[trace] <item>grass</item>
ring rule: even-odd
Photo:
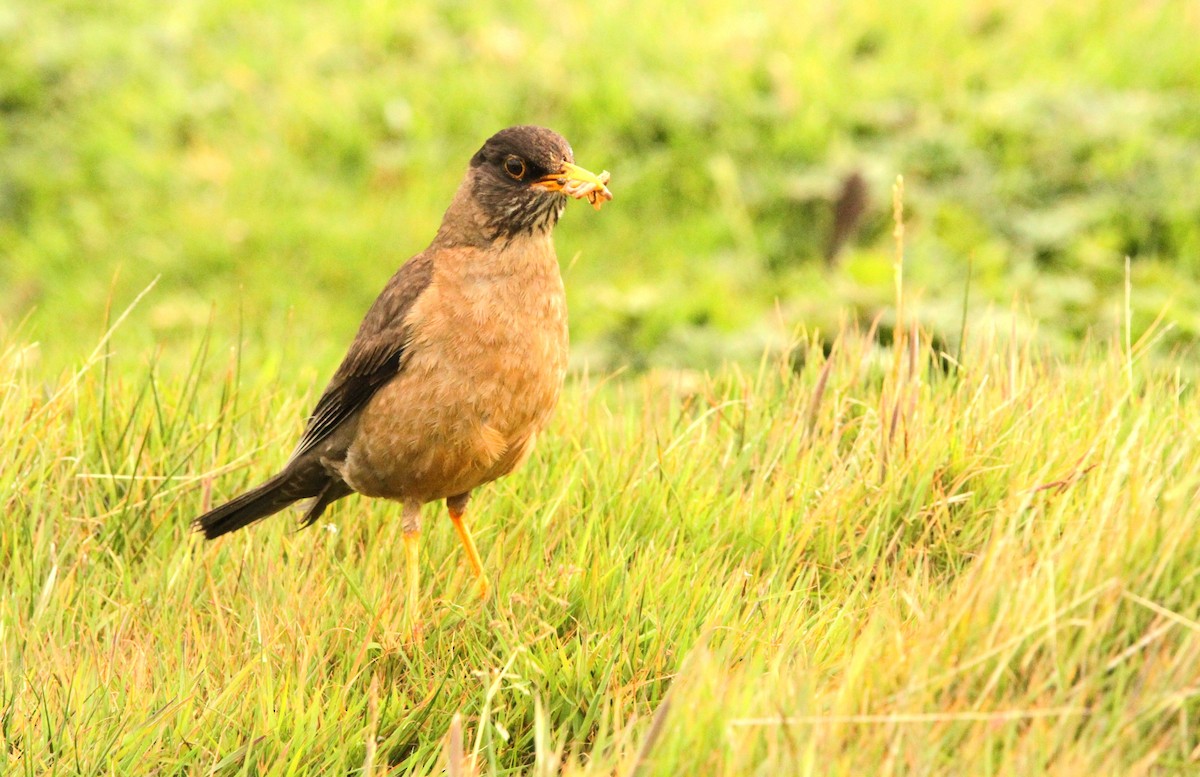
[[[0,562],[0,774],[465,774],[1164,775],[1200,770],[1200,534],[1200,412],[1194,342],[1200,333],[1200,51],[1196,5],[1187,2],[798,4],[540,2],[505,11],[432,0],[396,12],[389,5],[131,1],[112,8],[70,0],[0,3]],[[189,532],[189,519],[278,467],[365,308],[397,264],[426,244],[472,150],[499,126],[532,120],[570,137],[582,164],[613,171],[616,200],[598,214],[571,207],[557,235],[572,312],[574,368],[553,425],[523,471],[478,493],[471,511],[495,596],[479,603],[452,530],[431,508],[422,548],[426,638],[419,647],[399,642],[405,568],[396,506],[349,497],[303,533],[284,515],[212,544]],[[862,222],[837,262],[823,261],[838,182],[857,171],[869,195]],[[894,235],[890,190],[899,172],[905,179],[904,230]]]
[[[1200,499],[1200,419],[1192,382],[1146,358],[1153,336],[1093,344],[1064,360],[1004,331],[971,331],[954,370],[917,329],[886,352],[866,333],[845,327],[827,361],[811,337],[805,362],[767,357],[754,369],[727,368],[711,376],[659,371],[634,379],[573,378],[545,443],[521,473],[480,492],[473,514],[496,596],[480,604],[447,521],[431,521],[423,547],[426,637],[420,648],[399,643],[404,562],[395,507],[354,497],[339,503],[316,528],[298,533],[284,516],[210,545],[189,532],[188,522],[209,500],[230,495],[278,466],[312,397],[252,374],[235,350],[199,343],[190,370],[167,373],[143,357],[96,355],[76,370],[50,381],[21,366],[22,346],[8,341],[3,351],[0,501],[9,524],[0,545],[0,742],[12,774],[215,773],[219,774],[420,773],[477,765],[481,773],[584,774],[1158,774],[1190,771],[1200,759],[1200,588],[1194,506]],[[464,756],[448,756],[449,730]]]
[[[50,370],[66,369],[94,341],[115,276],[117,299],[128,299],[161,275],[159,291],[122,334],[133,348],[184,352],[195,331],[209,324],[220,339],[244,338],[253,358],[271,358],[256,345],[299,336],[323,363],[333,361],[392,268],[426,245],[469,157],[486,137],[507,124],[538,121],[569,137],[582,165],[612,170],[616,201],[601,214],[571,208],[560,231],[578,358],[602,370],[659,365],[718,367],[726,358],[748,361],[785,341],[773,326],[776,310],[832,333],[843,311],[865,327],[891,300],[889,188],[898,172],[908,180],[911,278],[925,289],[924,325],[949,341],[956,336],[967,261],[973,262],[976,300],[1006,308],[1017,295],[1048,344],[1067,348],[1107,324],[1110,301],[1121,296],[1125,256],[1133,259],[1135,325],[1142,330],[1168,306],[1168,349],[1200,334],[1200,194],[1200,59],[1198,11],[1187,0],[948,4],[923,0],[887,6],[765,0],[750,8],[731,3],[537,2],[505,10],[429,0],[396,11],[386,4],[130,0],[117,9],[69,0],[0,4],[0,319],[22,322]],[[861,171],[870,200],[861,225],[836,267],[821,260],[839,180]],[[303,295],[279,278],[305,278]]]

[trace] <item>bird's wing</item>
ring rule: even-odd
[[[291,458],[295,459],[315,448],[343,423],[363,407],[376,392],[403,369],[411,324],[407,319],[412,306],[432,281],[433,258],[424,252],[412,258],[398,270],[367,313],[347,354],[309,416],[304,434]]]

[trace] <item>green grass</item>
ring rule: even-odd
[[[325,363],[337,358],[364,310],[397,264],[427,244],[470,155],[487,136],[507,124],[538,121],[569,137],[582,165],[612,170],[616,200],[600,214],[572,207],[558,236],[571,298],[577,357],[600,369],[661,364],[715,367],[727,356],[750,360],[787,337],[775,328],[777,300],[787,316],[833,331],[843,311],[866,325],[890,300],[889,186],[899,172],[908,180],[911,275],[926,290],[925,326],[953,339],[968,259],[973,263],[976,300],[1006,306],[1018,295],[1046,341],[1066,347],[1098,327],[1111,334],[1110,302],[1120,296],[1125,255],[1133,258],[1136,324],[1143,329],[1168,306],[1168,346],[1200,336],[1200,154],[1200,16],[1187,0],[848,4],[763,0],[750,7],[728,2],[648,3],[547,0],[505,9],[434,0],[394,8],[387,4],[129,0],[117,8],[68,0],[0,1],[0,320],[21,321],[53,370],[72,364],[95,337],[115,276],[117,298],[126,300],[161,274],[160,287],[124,334],[138,350],[166,342],[179,351],[208,320],[223,339],[245,329],[248,348],[296,335]],[[872,198],[862,229],[834,269],[820,262],[839,178],[861,170]]]
[[[1200,15],[1184,0],[952,4],[921,0],[903,4],[541,2],[503,11],[443,0],[396,7],[378,3],[0,1],[0,702],[0,774],[50,774],[479,774],[1164,775],[1200,770],[1200,429],[1195,342],[1200,326]],[[479,603],[450,525],[430,508],[422,547],[424,643],[400,642],[405,567],[396,506],[349,497],[304,533],[287,514],[212,544],[188,531],[190,518],[278,468],[368,304],[398,264],[427,243],[472,151],[497,128],[520,121],[548,124],[570,137],[582,165],[612,170],[615,200],[599,213],[572,206],[556,236],[571,304],[574,368],[553,425],[523,471],[478,492],[471,511],[495,596]],[[836,264],[820,260],[840,179],[859,170],[871,195],[861,228]],[[906,183],[903,311],[896,300],[890,189],[898,173]]]
[[[400,641],[404,565],[396,506],[351,497],[304,533],[286,515],[212,544],[189,532],[188,518],[280,465],[317,385],[276,383],[225,346],[199,345],[190,371],[165,371],[142,355],[99,356],[57,379],[23,368],[21,343],[3,345],[0,501],[7,524],[0,545],[0,749],[12,774],[299,773],[428,773],[446,768],[444,737],[459,714],[465,754],[485,773],[586,774],[688,774],[1158,774],[1187,772],[1200,760],[1200,590],[1195,505],[1200,502],[1200,417],[1193,383],[1145,358],[1149,342],[1093,344],[1066,360],[992,330],[969,331],[958,369],[947,372],[926,338],[883,352],[864,333],[845,329],[828,361],[811,356],[798,372],[787,358],[713,374],[655,372],[635,380],[573,378],[549,434],[524,471],[478,493],[473,519],[496,596],[479,604],[449,523],[431,512],[423,546],[425,641],[417,648]]]

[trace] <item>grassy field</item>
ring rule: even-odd
[[[1005,308],[1020,299],[1021,324],[1054,345],[1071,345],[1091,330],[1112,334],[1126,255],[1133,259],[1135,328],[1143,329],[1167,307],[1169,346],[1192,341],[1200,329],[1200,126],[1200,12],[1194,2],[1137,0],[868,4],[764,0],[745,10],[735,3],[534,2],[505,11],[440,0],[407,4],[402,14],[387,4],[128,0],[117,8],[74,0],[0,1],[0,319],[42,345],[40,356],[53,371],[73,365],[99,332],[110,291],[126,301],[161,275],[157,290],[121,334],[130,348],[187,353],[196,331],[210,325],[221,341],[244,336],[251,360],[274,358],[275,342],[295,335],[322,366],[338,359],[360,316],[396,265],[426,245],[472,152],[495,130],[513,123],[543,123],[568,136],[582,165],[612,170],[616,202],[599,215],[572,208],[558,236],[568,282],[577,360],[603,370],[666,364],[715,368],[726,358],[755,360],[767,345],[782,346],[796,320],[833,332],[844,314],[866,325],[891,300],[890,185],[899,172],[906,176],[911,278],[924,292],[924,324],[945,339],[957,337],[962,290],[972,267],[975,299]],[[839,180],[854,170],[863,175],[869,200],[863,223],[834,267],[821,262]]]
[[[924,337],[885,354],[864,333],[844,330],[829,360],[773,361],[704,377],[659,373],[632,382],[573,378],[551,434],[523,472],[481,492],[474,515],[496,595],[479,604],[447,520],[433,520],[425,540],[425,639],[419,647],[400,641],[404,570],[396,508],[350,497],[304,533],[284,516],[211,545],[189,533],[187,522],[210,496],[231,494],[280,463],[311,397],[251,382],[237,354],[198,352],[192,372],[166,374],[136,358],[98,359],[51,385],[18,370],[19,344],[4,347],[0,497],[9,528],[0,535],[0,754],[12,774],[423,774],[475,762],[485,774],[1146,774],[1191,773],[1200,759],[1200,537],[1194,527],[1200,488],[1200,415],[1192,382],[1142,363],[1148,343],[1096,344],[1069,361],[1046,358],[1037,348],[994,332],[969,332],[959,367],[947,373]],[[451,755],[446,734],[457,724],[463,760]]]
[[[431,0],[398,11],[386,4],[0,2],[0,554],[0,774],[463,774],[1166,775],[1200,771],[1200,413],[1195,346],[1200,316],[1200,13],[1188,2],[815,4],[765,0],[754,5],[536,2],[508,13]],[[495,596],[479,603],[449,522],[429,510],[422,549],[425,641],[401,639],[405,571],[397,507],[351,496],[302,533],[287,514],[212,544],[189,532],[189,519],[280,466],[364,310],[397,264],[427,243],[471,152],[494,130],[517,121],[548,124],[570,137],[581,164],[612,170],[615,200],[599,213],[572,206],[556,235],[572,310],[573,370],[553,425],[523,471],[478,493],[471,509]],[[823,260],[839,183],[856,171],[867,184],[865,216],[837,261]],[[898,294],[890,187],[905,176],[902,294]]]

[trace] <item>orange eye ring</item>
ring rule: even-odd
[[[526,164],[519,156],[511,155],[505,159],[503,166],[506,173],[511,177],[517,180],[523,178],[526,172]]]

